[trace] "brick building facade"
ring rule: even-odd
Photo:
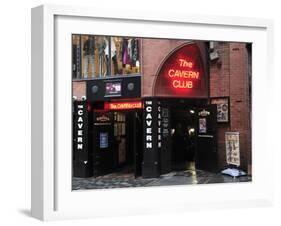
[[[241,167],[251,173],[251,106],[250,101],[251,95],[250,91],[251,77],[251,61],[250,63],[251,54],[246,43],[229,43],[224,42],[220,43],[216,43],[215,48],[219,55],[218,61],[210,64],[210,97],[215,97],[226,96],[230,97],[230,124],[218,124],[218,159],[221,166],[225,163],[226,156],[225,155],[225,132],[230,131],[238,131],[240,134],[240,151]]]
[[[226,166],[226,155],[225,132],[239,132],[240,160],[240,167],[249,174],[251,174],[251,52],[250,45],[243,43],[215,42],[196,42],[201,52],[208,81],[206,104],[210,104],[212,98],[219,97],[228,97],[230,106],[229,108],[230,114],[230,118],[228,123],[217,123],[217,150],[218,170]],[[167,58],[173,51],[179,47],[189,43],[189,41],[177,40],[153,39],[141,39],[140,46],[140,52],[141,98],[152,97],[155,93],[155,87],[157,76],[159,76],[159,71]],[[73,80],[73,94],[79,101],[84,95],[88,100],[87,91],[87,84],[88,80],[78,79]],[[187,96],[187,99],[194,99]]]

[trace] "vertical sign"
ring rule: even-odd
[[[162,135],[164,139],[168,137],[169,135],[169,110],[166,106],[165,108],[162,108]]]
[[[227,164],[236,165],[236,166],[240,166],[240,155],[239,138],[239,132],[226,132],[225,134],[226,152],[226,158]]]
[[[161,128],[159,129],[159,125],[161,126],[161,107],[162,106],[158,107],[158,101],[154,99],[145,99],[144,102],[143,123],[144,135],[144,143],[143,147],[144,147],[143,157],[142,170],[142,174],[144,178],[150,178],[159,177],[159,146],[161,149]]]
[[[146,102],[145,100],[144,117],[145,127],[144,134],[145,140],[145,144],[144,146],[146,150],[152,150],[153,146],[153,136],[152,131],[153,113],[153,105],[152,100],[147,100]]]
[[[74,151],[80,156],[82,155],[77,153],[83,153],[88,151],[87,142],[87,137],[88,133],[87,129],[88,119],[88,113],[87,111],[88,105],[86,101],[76,101],[75,103],[74,110],[75,130],[74,134],[75,146],[74,145],[75,150]]]
[[[161,141],[161,145],[160,160],[161,158],[160,165],[160,173],[162,174],[169,173],[171,170],[171,145],[170,125],[169,114],[169,108],[167,102],[161,101],[161,116],[162,120],[161,127],[162,134]]]
[[[73,136],[73,140],[74,146],[73,144],[74,166],[74,176],[81,177],[85,177],[89,176],[88,167],[89,163],[90,164],[89,160],[88,145],[88,105],[87,101],[75,101],[74,104],[74,114],[73,118],[74,122]]]
[[[160,150],[161,152],[162,142],[162,117],[161,110],[162,112],[161,107],[161,102],[159,101],[157,101],[157,146]]]

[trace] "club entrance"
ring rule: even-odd
[[[197,169],[217,172],[217,148],[216,125],[216,106],[208,105],[208,99],[166,98],[144,99],[144,115],[143,119],[144,131],[144,143],[142,171],[142,176],[146,178],[156,177],[174,171],[184,171],[189,169],[193,170]]]
[[[152,178],[174,171],[196,170],[194,169],[205,170],[215,172],[217,169],[217,148],[216,125],[216,106],[207,105],[207,99],[192,99],[170,98],[161,99],[157,98],[148,101],[139,99],[135,100],[121,100],[108,102],[104,101],[97,101],[88,103],[88,128],[87,132],[88,142],[89,167],[90,171],[88,174],[96,177],[108,174],[130,175],[135,177]]]
[[[175,171],[190,170],[194,170],[198,169],[202,170],[213,171],[213,172],[217,170],[217,149],[216,126],[216,106],[208,105],[206,100],[200,100],[178,99],[176,100],[169,100],[171,116],[171,169]]]
[[[135,105],[142,102],[128,102],[124,105],[126,102],[111,102],[113,103],[105,102],[93,102],[91,105],[93,109],[91,115],[92,120],[90,128],[89,127],[91,140],[90,151],[92,153],[93,165],[93,176],[100,176],[113,173],[122,175],[123,174],[131,175],[137,177],[141,175],[142,149],[142,113],[141,106]],[[136,104],[133,106],[130,104]]]
[[[171,111],[171,141],[172,145],[171,150],[172,148],[171,154],[172,158],[172,170],[184,170],[188,169],[192,167],[194,168],[196,148],[197,139],[196,134],[197,130],[196,125],[197,118],[196,113],[197,106],[196,108],[195,102],[186,103],[183,99],[182,101],[177,101],[172,104]]]

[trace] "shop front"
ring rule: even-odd
[[[222,168],[218,161],[223,158],[219,148],[218,135],[223,129],[217,123],[218,119],[217,104],[211,104],[211,90],[209,52],[207,42],[197,41],[138,39],[124,39],[113,37],[106,37],[108,48],[102,63],[108,60],[109,64],[101,64],[94,62],[92,67],[83,62],[83,57],[89,62],[88,58],[82,55],[73,59],[75,66],[73,72],[75,76],[81,70],[80,74],[86,74],[86,78],[76,80],[73,85],[74,95],[84,96],[84,100],[77,98],[73,103],[73,173],[74,177],[96,177],[113,173],[128,174],[144,178],[156,178],[171,171],[202,170],[212,172],[217,172]],[[157,58],[152,53],[151,46],[157,47],[164,46],[158,51]],[[93,51],[90,59],[99,59],[99,52]],[[130,49],[124,49],[129,44],[134,46],[135,52]],[[79,35],[80,43],[83,37]],[[84,42],[91,40],[84,38]],[[83,73],[83,66],[87,73]],[[95,41],[100,41],[100,36]],[[127,52],[129,58],[125,58]],[[124,60],[130,63],[124,64]],[[87,49],[83,52],[91,51]],[[132,60],[128,60],[131,55]]]

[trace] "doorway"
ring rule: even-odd
[[[135,175],[133,176],[137,177],[141,175],[142,150],[142,111],[117,111],[113,112],[114,116],[114,129],[113,127],[114,132],[115,156],[114,158],[116,162],[116,167],[114,168],[114,172],[118,172],[120,174]]]
[[[193,99],[189,100],[183,99],[178,100],[170,100],[171,122],[171,148],[172,170],[176,171],[193,170],[204,170],[213,172],[217,170],[217,147],[216,124],[216,105],[208,105],[206,100]]]
[[[195,165],[196,139],[196,114],[195,106],[188,104],[179,104],[175,107],[171,108],[171,125],[172,155],[172,170],[179,171],[183,170],[194,169]]]
[[[112,176],[117,177],[128,176],[137,177],[141,175],[142,149],[142,112],[139,110],[118,110],[120,111],[104,110],[102,106],[102,109],[94,109],[93,114],[93,122],[91,128],[91,137],[90,141],[92,142],[91,149],[93,160],[93,175],[96,177],[108,175],[109,177],[112,173]],[[92,106],[98,106],[95,102]]]

